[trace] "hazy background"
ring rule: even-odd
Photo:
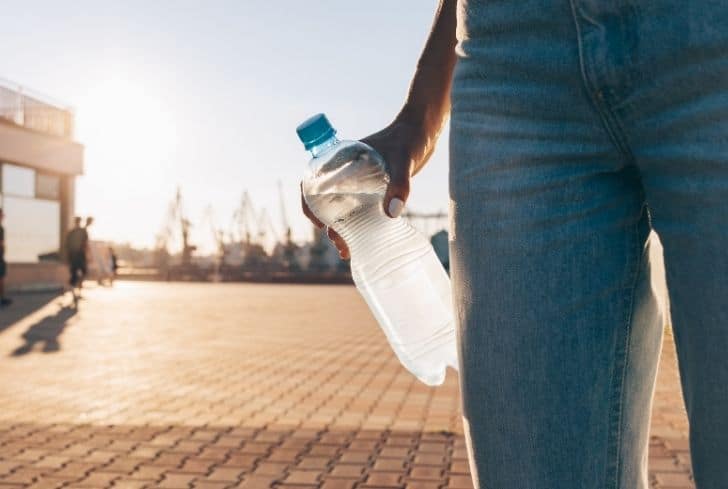
[[[97,217],[94,238],[151,246],[177,185],[181,185],[190,219],[200,221],[207,206],[212,205],[219,225],[226,228],[245,188],[249,190],[256,206],[267,207],[275,224],[281,223],[277,180],[284,184],[287,213],[297,239],[308,238],[311,231],[299,211],[297,184],[307,158],[294,133],[295,126],[309,115],[324,110],[344,138],[360,138],[388,123],[400,107],[437,3],[433,1],[412,0],[324,1],[84,1],[69,2],[43,1],[3,2],[4,30],[0,45],[1,75],[70,104],[76,110],[76,139],[86,146],[85,175],[78,179],[77,212]],[[410,208],[422,211],[447,209],[446,135],[428,168],[417,178]],[[193,231],[193,240],[203,245],[209,234],[208,230]]]

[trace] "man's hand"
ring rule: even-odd
[[[410,178],[414,163],[414,155],[423,153],[422,149],[417,147],[421,138],[417,136],[418,131],[415,127],[407,123],[395,121],[385,128],[361,140],[370,146],[382,156],[387,164],[390,180],[383,201],[383,209],[386,215],[393,218],[398,217],[402,212],[410,191]],[[332,229],[327,228],[327,237],[334,243],[342,259],[349,259],[350,255],[348,247],[342,237]],[[302,209],[306,217],[319,228],[324,228],[324,224],[316,217],[307,205],[302,192],[301,199]]]
[[[420,58],[403,109],[389,126],[361,140],[381,154],[388,165],[390,180],[383,202],[384,212],[391,217],[398,217],[403,210],[410,191],[410,178],[424,166],[434,150],[437,139],[450,110],[450,90],[456,58],[456,0],[440,0],[430,34]],[[327,234],[335,245],[344,260],[351,256],[345,242],[335,231],[328,229]],[[315,217],[306,204],[302,194],[302,206],[304,214],[320,229],[324,225]]]
[[[349,259],[350,257],[349,251],[343,239],[339,234],[327,227],[327,237],[333,242],[337,249],[341,258],[344,259]],[[308,206],[303,195],[302,185],[301,188],[301,204],[304,215],[315,225],[320,229],[322,229],[326,226],[315,216]]]

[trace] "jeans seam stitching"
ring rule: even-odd
[[[639,257],[637,261],[637,266],[633,274],[632,284],[630,292],[625,329],[624,351],[621,377],[619,385],[619,400],[618,405],[616,447],[616,466],[614,483],[614,487],[618,489],[622,469],[621,456],[622,421],[624,410],[624,385],[629,364],[629,350],[631,343],[632,322],[634,314],[634,308],[636,291],[644,260],[644,250],[639,250],[639,233],[640,225],[644,211],[644,204],[640,212],[640,216],[633,229],[633,237],[635,240]]]
[[[637,282],[642,264],[643,253],[639,253],[638,263],[632,278],[632,287],[629,292],[627,315],[625,327],[624,351],[620,358],[615,358],[615,363],[611,376],[611,386],[615,387],[615,380],[619,375],[618,396],[615,400],[614,389],[610,396],[610,409],[607,419],[608,426],[604,482],[605,488],[611,486],[615,489],[619,489],[619,484],[622,467],[620,463],[624,393],[624,385],[627,370],[631,335],[631,326]],[[590,77],[586,65],[582,34],[576,7],[575,0],[569,0],[576,31],[579,60],[583,86],[586,92],[586,96],[601,120],[606,132],[619,152],[633,162],[634,158],[625,138],[623,126],[616,116],[602,100],[598,100],[594,91],[597,85]],[[640,218],[633,228],[633,238],[638,242]],[[611,434],[612,420],[616,410],[616,435]],[[613,446],[615,459],[613,469],[610,460],[610,452]],[[621,373],[616,371],[621,361]],[[640,215],[645,211],[643,205]]]
[[[598,86],[589,74],[586,64],[585,55],[583,47],[584,42],[579,21],[579,14],[574,0],[569,0],[571,8],[576,32],[578,53],[582,82],[587,98],[600,119],[608,136],[619,151],[631,161],[635,160],[625,138],[623,136],[624,128],[605,104],[594,95],[595,90],[601,91]],[[615,130],[619,129],[620,134]]]
[[[616,126],[613,130],[613,137],[617,140],[617,144],[621,151],[627,156],[630,161],[634,162],[635,159],[628,141],[624,125],[619,117],[615,114],[613,110],[604,103],[600,110],[605,113],[605,117],[612,121],[606,123]],[[614,95],[613,89],[609,89],[610,93]]]
[[[612,425],[614,397],[614,384],[618,359],[616,357],[612,368],[610,386],[610,406],[606,420],[607,424],[606,451],[604,482],[605,489],[611,487],[618,489],[619,458],[620,454],[621,425],[621,413],[622,393],[620,392],[618,403],[618,419],[615,450],[616,460],[616,466],[612,470],[610,456],[612,449]],[[594,92],[590,85],[595,85],[590,80],[586,67],[582,33],[578,18],[575,0],[569,0],[576,32],[579,61],[583,87],[586,93],[585,95],[598,115],[608,136],[619,152],[624,152],[607,120],[607,116],[595,99]],[[628,313],[628,319],[631,318],[631,309]],[[637,234],[637,224],[633,235]]]

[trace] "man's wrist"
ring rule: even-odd
[[[427,111],[424,107],[419,107],[409,103],[404,105],[398,114],[395,118],[395,123],[416,128],[424,128],[426,116],[425,115]]]

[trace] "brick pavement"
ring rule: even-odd
[[[432,389],[418,383],[399,366],[353,287],[317,286],[121,283],[112,289],[89,288],[78,313],[67,307],[68,299],[38,294],[20,296],[16,308],[0,312],[0,488],[199,488],[361,489],[391,488],[472,488],[460,422],[457,379],[451,371],[444,386]],[[681,405],[673,349],[669,335],[665,344],[653,417],[649,476],[654,487],[680,489],[691,488],[685,416]]]

